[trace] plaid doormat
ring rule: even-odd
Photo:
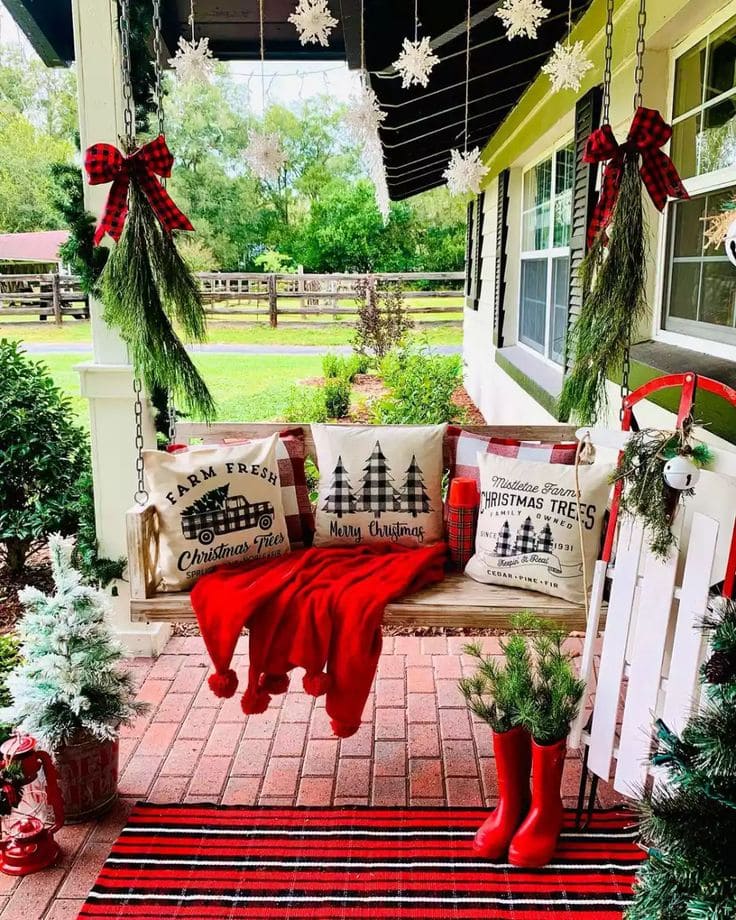
[[[643,853],[633,844],[637,833],[630,815],[617,810],[595,813],[587,831],[575,831],[569,813],[554,862],[540,870],[525,870],[475,857],[470,846],[475,832],[489,812],[480,809],[219,807],[212,805],[162,805],[137,804],[78,917],[159,920],[166,918],[253,920],[260,918],[327,920],[361,918],[472,920],[555,918],[609,920],[620,918],[631,897],[632,882]]]

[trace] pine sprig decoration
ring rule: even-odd
[[[495,732],[499,733],[507,731],[519,724],[519,712],[532,690],[532,664],[526,640],[522,635],[512,635],[508,640],[499,642],[505,660],[502,667],[493,656],[485,656],[479,643],[467,644],[464,651],[478,662],[476,675],[459,680],[459,686],[472,712],[488,723]]]
[[[646,314],[645,284],[646,249],[642,189],[637,156],[628,156],[625,161],[621,186],[613,217],[608,253],[604,258],[604,241],[601,235],[586,255],[580,267],[580,278],[583,295],[582,310],[571,330],[567,349],[572,358],[572,367],[564,382],[558,406],[560,419],[567,420],[574,416],[580,424],[589,425],[602,417],[607,408],[606,383],[622,365],[630,340],[631,332]]]
[[[206,335],[206,321],[200,293],[195,279],[177,249],[172,235],[162,227],[147,198],[135,181],[130,181],[129,212],[122,236],[110,256],[100,281],[106,322],[118,328],[130,351],[133,366],[150,391],[157,387],[174,393],[185,409],[207,421],[213,420],[215,413],[214,400],[174,328],[173,319],[180,324],[186,337],[194,341],[202,341]]]
[[[26,588],[19,594],[26,611],[18,627],[22,662],[8,678],[7,687],[13,703],[0,712],[0,719],[35,737],[43,748],[54,751],[70,743],[91,738],[103,741],[114,739],[122,725],[130,722],[148,707],[135,701],[135,687],[130,674],[119,669],[123,654],[121,647],[113,640],[105,619],[108,605],[105,594],[82,583],[82,576],[71,564],[72,541],[55,534],[48,540],[55,591],[49,596],[34,588]]]
[[[723,920],[736,916],[736,677],[735,673],[727,680],[704,684],[705,703],[695,709],[680,737],[660,721],[657,725],[658,748],[652,761],[666,772],[665,782],[658,783],[641,804],[641,834],[649,849],[649,859],[639,872],[634,902],[627,914],[628,920],[650,920],[657,917],[666,920]],[[736,653],[736,600],[717,598],[712,600],[703,627],[710,632],[713,654],[731,655]],[[702,677],[707,681],[707,664]]]

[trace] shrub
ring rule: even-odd
[[[294,387],[290,390],[284,417],[287,422],[322,423],[327,421],[328,415],[325,399],[325,387]]]
[[[359,374],[366,374],[370,371],[372,362],[368,355],[357,352],[353,352],[348,362],[348,365],[351,381]]]
[[[354,346],[357,353],[381,359],[394,347],[400,344],[413,325],[405,308],[403,293],[399,283],[390,284],[380,292],[375,285],[367,280],[362,280],[357,284],[358,296],[357,300],[358,308]]]
[[[338,419],[346,417],[349,414],[351,390],[350,383],[345,379],[331,379],[325,385],[324,390],[325,404],[327,411],[329,417]]]
[[[333,353],[326,353],[322,359],[322,366],[323,374],[326,379],[335,379],[344,376],[345,366],[344,358]]]
[[[354,353],[348,358],[329,353],[323,356],[322,363],[323,374],[326,380],[340,379],[352,382],[358,374],[366,374],[370,367],[370,359],[365,355]]]
[[[99,555],[95,518],[93,482],[91,472],[87,471],[79,481],[80,493],[77,505],[78,529],[73,561],[89,583],[98,583],[102,588],[115,579],[121,579],[126,565],[125,557],[115,560],[108,559]]]
[[[461,411],[452,401],[453,394],[460,382],[462,365],[460,356],[442,356],[431,353],[428,346],[411,344],[403,348],[394,349],[381,362],[379,372],[391,392],[374,405],[375,421],[380,424],[439,424],[458,419]]]
[[[19,643],[16,637],[11,634],[0,635],[0,708],[5,708],[13,702],[7,687],[7,677],[20,662]],[[4,743],[10,736],[14,726],[10,723],[0,722],[0,744]]]
[[[74,423],[70,400],[55,385],[45,366],[28,358],[17,343],[0,339],[0,445],[0,543],[3,547],[5,565],[13,575],[21,572],[29,555],[42,545],[52,530],[66,534],[74,533],[78,523],[78,503],[82,478],[89,468],[89,453],[86,433]]]

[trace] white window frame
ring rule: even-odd
[[[736,329],[702,322],[698,320],[685,320],[668,317],[671,277],[674,263],[671,254],[674,215],[671,207],[667,207],[658,243],[658,262],[656,302],[660,305],[655,314],[655,337],[660,341],[700,351],[732,360],[736,360]],[[711,100],[704,101],[705,81],[700,105],[674,117],[675,76],[678,61],[695,46],[733,20],[736,24],[732,10],[726,8],[707,20],[671,49],[669,67],[669,81],[667,107],[673,126],[735,95],[735,90],[725,92]],[[702,196],[736,184],[736,164],[709,173],[683,178],[683,184],[691,197]],[[672,324],[670,329],[664,328],[667,322]]]
[[[572,145],[574,141],[574,135],[570,134],[559,140],[541,156],[523,168],[521,179],[520,196],[520,207],[518,277],[517,344],[531,354],[547,363],[558,371],[562,370],[562,364],[550,355],[553,324],[553,263],[556,258],[566,257],[568,261],[568,274],[570,270],[570,245],[554,247],[554,206],[557,168],[556,157],[557,152]],[[524,218],[529,209],[524,209],[524,190],[527,175],[548,159],[552,162],[549,235],[548,239],[550,244],[546,249],[536,250],[523,250],[524,230]],[[528,261],[540,261],[545,259],[547,263],[546,288],[545,333],[543,351],[522,341],[522,314],[523,262]],[[569,308],[569,282],[568,284],[568,310]]]

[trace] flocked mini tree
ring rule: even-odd
[[[113,639],[105,620],[107,601],[105,594],[82,583],[82,576],[71,565],[73,542],[54,534],[48,541],[56,593],[50,596],[30,586],[19,593],[25,612],[18,629],[22,662],[8,678],[7,689],[14,703],[0,714],[1,719],[34,736],[44,748],[55,751],[70,743],[93,739],[103,741],[115,738],[121,725],[129,722],[147,707],[134,701],[135,691],[130,674],[118,670],[123,650]]]
[[[736,601],[719,598],[712,602],[705,626],[711,632],[711,653],[701,672],[705,700],[699,711],[692,716],[679,738],[661,720],[657,724],[659,748],[652,762],[665,771],[664,780],[643,801],[641,831],[649,856],[639,873],[634,902],[627,915],[628,920],[727,920],[736,917]]]

